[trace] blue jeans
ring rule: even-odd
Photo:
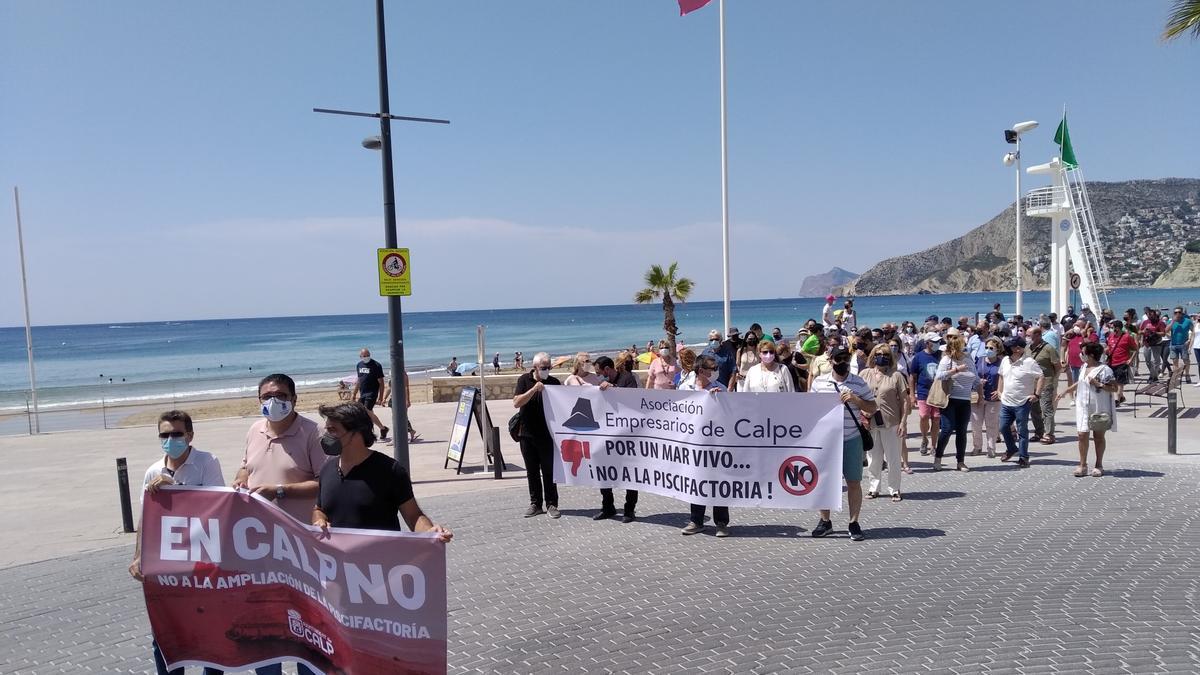
[[[1028,425],[1031,406],[1031,401],[1026,401],[1019,406],[1002,405],[1000,415],[1000,424],[1001,434],[1006,445],[1006,455],[1018,454],[1023,459],[1028,459],[1028,442],[1029,436]],[[1015,420],[1019,445],[1014,439],[1012,425]]]
[[[167,669],[165,659],[156,641],[152,641],[153,656],[155,663],[157,675],[184,675],[184,668],[180,667],[170,670]],[[213,668],[205,667],[203,670],[204,675],[223,675],[223,671]]]

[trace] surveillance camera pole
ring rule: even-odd
[[[393,166],[390,121],[395,120],[449,124],[448,120],[390,115],[387,66],[385,24],[383,0],[376,0],[377,39],[380,105],[380,113],[368,113],[320,108],[313,108],[314,112],[378,118],[380,122],[380,134],[383,175],[385,222],[385,247],[396,248],[398,244],[393,172]],[[389,348],[391,364],[391,395],[393,442],[393,453],[395,460],[407,470],[410,466],[408,440],[407,391],[404,366],[403,333],[401,298],[397,296],[388,296]]]

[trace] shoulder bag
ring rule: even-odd
[[[871,435],[862,425],[858,420],[857,416],[847,403],[843,401],[843,405],[854,423],[861,438],[862,446],[864,452],[870,451],[874,446],[874,442]],[[840,389],[835,381],[834,384],[835,389],[840,393]]]
[[[1088,429],[1093,432],[1105,432],[1112,428],[1112,417],[1110,412],[1095,412],[1088,415]],[[1091,386],[1087,379],[1090,375],[1085,370],[1080,379],[1080,383],[1087,383],[1087,386]]]
[[[950,378],[939,380],[935,379],[931,385],[927,396],[926,403],[929,406],[940,409],[944,409],[948,406],[951,383]]]

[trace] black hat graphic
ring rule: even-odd
[[[599,428],[598,423],[594,420],[589,400],[582,398],[578,398],[571,415],[564,423],[563,427],[578,431],[595,430]]]

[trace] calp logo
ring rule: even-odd
[[[315,627],[303,620],[300,613],[292,608],[287,611],[289,629],[292,634],[319,649],[327,655],[332,655],[335,647],[329,637]]]
[[[590,431],[598,429],[599,425],[594,418],[590,403],[587,399],[579,398],[574,405],[572,413],[563,423],[562,427],[575,431]],[[579,467],[584,459],[590,459],[590,442],[568,439],[560,442],[560,453],[564,463],[570,463],[572,476],[577,476]]]

